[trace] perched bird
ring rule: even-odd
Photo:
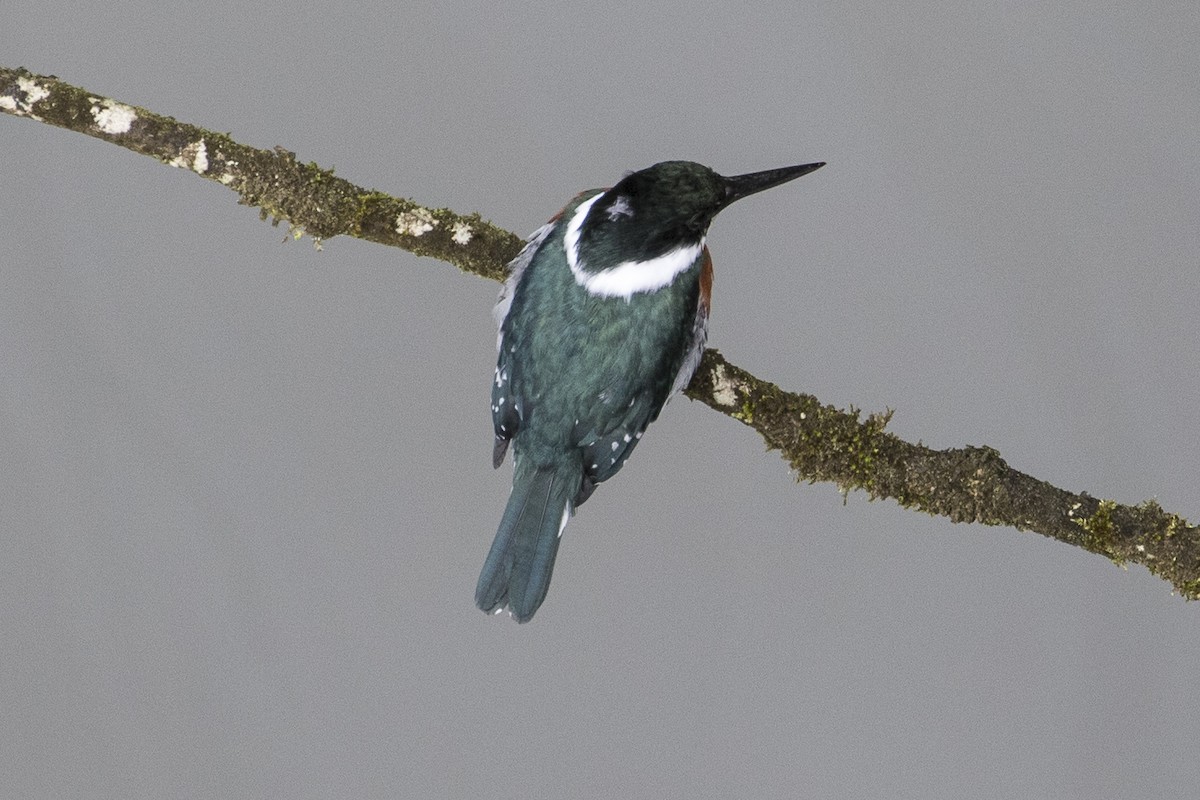
[[[713,264],[704,240],[715,214],[738,199],[800,177],[823,166],[823,161],[725,178],[701,164],[669,160],[629,174],[610,189],[583,192],[532,236],[514,260],[494,313],[499,326],[498,355],[491,404],[495,435],[493,465],[500,466],[511,441],[514,449],[514,475],[510,498],[476,586],[476,604],[486,612],[508,609],[518,622],[529,621],[546,597],[561,536],[569,518],[601,482],[616,474],[671,395],[685,388],[699,363],[706,338]]]

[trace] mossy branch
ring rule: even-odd
[[[1101,555],[1118,564],[1139,563],[1168,582],[1186,599],[1200,599],[1200,529],[1149,501],[1132,507],[1063,490],[1009,467],[995,450],[983,446],[938,451],[904,441],[884,431],[891,411],[861,419],[858,410],[840,411],[808,395],[787,392],[727,362],[718,352],[708,350],[686,395],[750,426],[795,469],[798,481],[833,481],[844,493],[861,488],[872,498],[892,498],[905,507],[952,519],[1033,531]],[[221,183],[239,194],[240,203],[260,208],[261,217],[287,221],[294,235],[320,240],[347,234],[452,263],[463,271],[502,281],[506,265],[521,248],[522,239],[483,220],[478,214],[462,215],[359,187],[283,149],[261,150],[236,143],[231,137],[100,96],[50,77],[0,66],[0,111],[96,137]]]
[[[432,208],[352,184],[313,163],[299,163],[295,154],[279,147],[266,151],[242,145],[225,134],[197,127],[154,112],[97,95],[49,76],[0,67],[0,112],[28,118],[98,138],[222,184],[237,193],[242,204],[259,208],[262,219],[285,220],[296,237],[308,235],[319,241],[343,234],[397,247],[451,263],[463,270],[499,281],[504,279],[506,265],[522,247],[522,237],[488,223],[477,214],[461,215],[447,209]]]

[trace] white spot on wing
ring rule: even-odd
[[[558,531],[558,537],[561,538],[570,516],[571,508],[569,500],[564,506],[564,507]]]

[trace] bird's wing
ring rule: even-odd
[[[699,364],[706,345],[711,299],[711,288],[713,280],[713,268],[711,256],[706,245],[702,251],[701,257],[703,261],[701,269],[697,311],[690,340],[685,351],[684,358],[673,384],[667,400],[687,387]]]
[[[518,254],[508,265],[509,275],[502,287],[493,314],[498,327],[497,344],[498,355],[492,390],[491,408],[494,428],[493,466],[497,467],[503,462],[510,441],[517,433],[521,419],[520,401],[511,391],[511,348],[506,348],[504,341],[504,323],[511,308],[516,288],[539,250],[554,229],[563,214],[560,213],[535,231]]]

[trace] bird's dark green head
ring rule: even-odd
[[[685,161],[665,161],[629,174],[593,202],[579,232],[579,247],[590,270],[601,270],[623,262],[640,262],[655,258],[678,248],[698,244],[705,236],[708,228],[717,213],[738,199],[792,180],[820,168],[823,162],[794,166],[730,177],[723,176],[701,164]]]

